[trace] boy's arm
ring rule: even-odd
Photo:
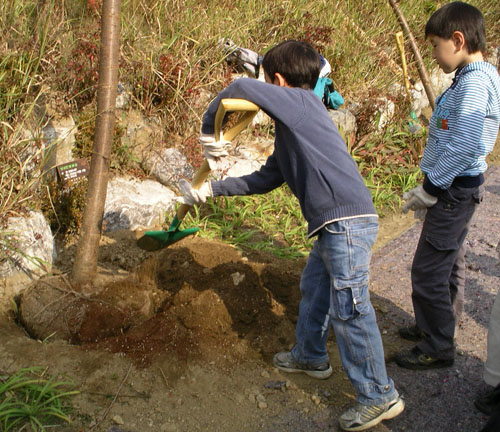
[[[296,124],[304,115],[305,108],[300,94],[292,89],[280,87],[276,85],[266,83],[250,78],[240,78],[232,83],[217,95],[217,96],[210,104],[203,116],[201,132],[205,134],[213,134],[215,115],[221,99],[226,98],[236,98],[248,100],[254,103],[273,119],[292,125]]]
[[[485,118],[487,113],[488,95],[486,86],[480,81],[480,77],[475,76],[462,81],[457,89],[456,104],[456,121],[453,128],[450,132],[450,137],[445,149],[438,161],[431,171],[426,173],[426,179],[423,186],[425,191],[432,195],[437,196],[442,190],[450,187],[454,179],[474,163],[481,154],[481,140]]]
[[[284,181],[278,166],[274,152],[267,160],[265,164],[259,170],[247,175],[239,177],[229,177],[221,181],[211,181],[213,196],[229,196],[240,195],[261,194],[266,193],[280,186]]]

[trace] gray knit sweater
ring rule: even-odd
[[[308,236],[314,235],[326,224],[337,220],[363,216],[376,216],[371,195],[357,169],[356,164],[347,151],[345,143],[323,104],[313,91],[296,88],[281,87],[253,79],[243,78],[232,83],[213,100],[203,117],[202,132],[209,134],[214,132],[214,117],[221,98],[241,98],[255,103],[275,121],[275,136],[274,151],[259,171],[240,177],[232,177],[210,183],[215,196],[225,196],[259,194],[268,192],[286,182],[299,201],[303,215],[308,223]]]

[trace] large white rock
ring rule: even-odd
[[[165,213],[171,210],[175,204],[175,195],[173,191],[157,182],[152,180],[139,181],[139,180],[118,177],[113,179],[108,183],[106,203],[105,203],[103,231],[112,231],[120,229],[125,229],[134,231],[149,228],[162,223],[165,218]]]

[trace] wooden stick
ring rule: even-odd
[[[432,88],[429,77],[416,42],[414,37],[402,12],[395,0],[388,0],[395,13],[405,34],[408,38],[410,43],[411,48],[414,54],[416,59],[418,72],[426,93],[430,106],[434,111],[435,105],[435,99],[436,97]]]

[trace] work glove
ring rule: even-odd
[[[204,150],[204,154],[209,164],[210,169],[212,170],[216,169],[218,159],[229,155],[228,154],[227,150],[229,147],[230,141],[220,140],[222,141],[216,141],[213,134],[202,134],[199,139],[199,140],[202,145]]]
[[[198,189],[194,189],[190,183],[184,179],[179,180],[179,188],[183,195],[183,196],[176,199],[178,202],[192,206],[195,204],[200,204],[206,202],[207,197],[212,197],[213,194],[210,182],[206,182]]]
[[[427,213],[427,209],[421,208],[414,211],[414,218],[421,221],[422,223],[425,219],[426,213]]]
[[[403,195],[403,199],[407,201],[402,207],[402,212],[406,213],[410,210],[416,211],[421,210],[425,210],[429,207],[435,205],[438,199],[436,197],[429,194],[423,189],[422,184],[413,189]]]

